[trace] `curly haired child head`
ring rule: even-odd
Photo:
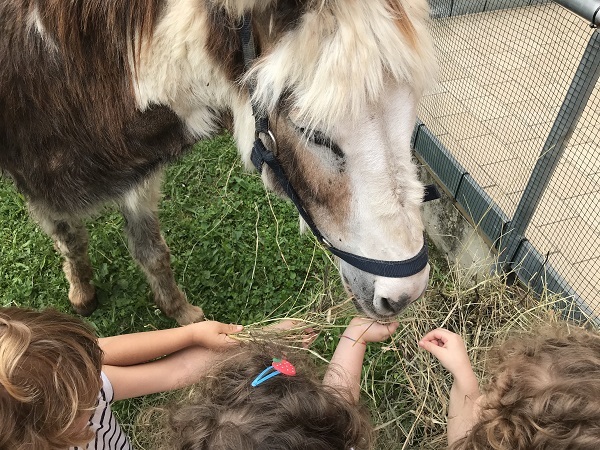
[[[226,450],[253,449],[286,450],[333,450],[368,449],[372,444],[372,429],[366,410],[349,402],[344,394],[322,384],[319,371],[305,353],[295,352],[277,345],[252,343],[230,352],[194,389],[187,398],[172,406],[168,412],[167,436],[157,436],[168,449]],[[250,386],[253,380],[278,357],[284,355],[296,368],[296,376],[277,375],[254,387]]]
[[[93,331],[82,321],[69,315],[50,310],[39,312],[27,308],[0,308],[0,448],[39,450],[62,448],[89,441],[94,435],[84,424],[94,406],[101,386],[100,375],[102,360],[102,354]]]
[[[451,449],[473,449],[516,450],[533,449],[597,449],[600,441],[600,334],[583,329],[564,325],[541,327],[531,332],[514,336],[490,352],[488,372],[491,377],[479,402],[480,410],[478,420],[466,437],[457,442]]]

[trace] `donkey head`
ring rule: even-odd
[[[306,211],[326,241],[344,252],[375,260],[398,261],[413,258],[424,246],[420,207],[424,189],[417,179],[416,166],[411,162],[410,141],[416,117],[416,105],[426,80],[432,72],[431,44],[425,25],[427,14],[426,1],[383,0],[255,1],[246,0],[246,7],[253,6],[252,24],[258,56],[251,64],[243,80],[250,89],[255,112],[268,118],[270,130],[275,138],[262,139],[275,155]],[[374,275],[341,260],[340,271],[346,288],[353,296],[358,308],[374,318],[384,318],[396,315],[408,304],[421,296],[427,286],[429,267],[426,263],[417,273],[403,277]],[[247,130],[236,129],[236,137],[248,164],[254,124],[245,120]],[[261,171],[265,185],[282,193],[282,184],[269,167]],[[245,2],[223,2],[231,6]]]

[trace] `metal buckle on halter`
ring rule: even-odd
[[[332,245],[325,237],[321,237],[321,244],[328,249],[329,249],[333,247]]]
[[[273,134],[270,129],[269,130],[263,131],[256,131],[255,136],[256,139],[260,139],[265,147],[265,148],[269,149],[272,153],[275,153],[277,149],[277,142]],[[268,137],[270,140],[271,146],[267,146],[264,139],[263,140],[263,136]]]

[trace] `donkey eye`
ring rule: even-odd
[[[339,158],[344,158],[344,154],[337,144],[329,137],[322,132],[318,130],[308,130],[301,127],[297,129],[301,134],[305,136],[308,141],[315,145],[328,148],[330,150]]]
[[[319,130],[315,130],[308,133],[304,130],[301,131],[307,136],[308,140],[316,145],[322,146],[330,148],[332,147],[333,143],[331,139]]]

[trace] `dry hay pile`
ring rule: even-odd
[[[501,274],[490,274],[484,277],[456,267],[442,272],[438,269],[432,280],[432,284],[425,297],[408,308],[399,319],[400,327],[392,340],[381,345],[371,344],[365,360],[363,382],[363,398],[370,406],[378,433],[378,450],[431,449],[445,449],[446,439],[445,431],[448,401],[452,378],[434,357],[418,347],[417,342],[428,332],[438,327],[443,327],[462,335],[475,371],[482,381],[486,380],[485,363],[487,349],[495,342],[502,340],[512,332],[528,330],[540,325],[553,323],[560,320],[566,303],[561,299],[548,293],[541,298],[536,298],[533,293],[520,285],[507,285]],[[338,338],[354,311],[349,301],[340,306],[331,307],[333,294],[321,293],[306,309],[289,312],[288,317],[298,317],[302,321],[292,333],[282,332],[276,335],[277,340],[286,340],[294,347],[302,346],[296,334],[307,327],[320,331],[321,337],[309,351],[325,361],[330,358]],[[265,323],[249,326],[243,339],[259,339],[273,337],[260,329]]]

